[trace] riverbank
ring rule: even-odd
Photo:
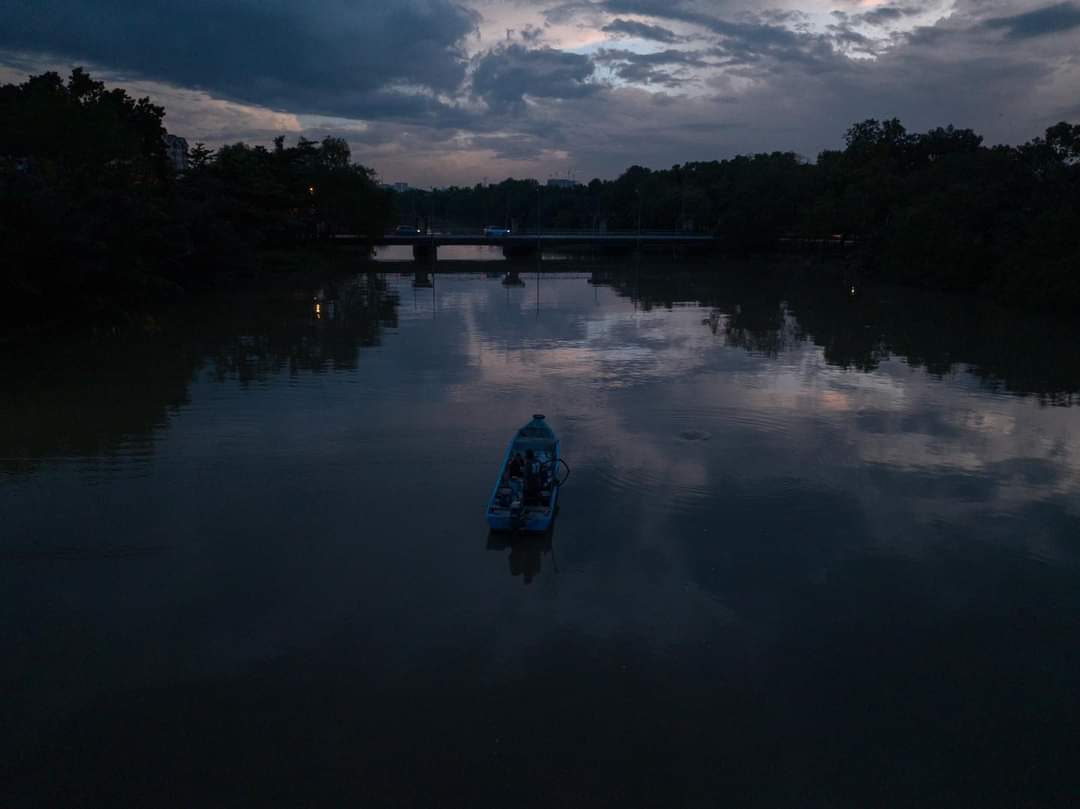
[[[912,270],[897,271],[895,260],[882,260],[875,247],[857,246],[842,250],[826,249],[784,250],[749,255],[728,253],[678,258],[657,253],[617,258],[599,255],[539,260],[535,257],[475,261],[456,257],[431,261],[378,261],[364,247],[322,242],[295,247],[263,250],[222,270],[175,275],[176,279],[138,274],[113,273],[91,293],[39,295],[24,291],[18,298],[18,317],[8,317],[0,337],[0,346],[13,346],[57,337],[80,336],[91,339],[146,335],[161,330],[164,321],[183,319],[204,300],[251,288],[286,288],[340,279],[359,272],[401,273],[537,272],[598,272],[630,277],[636,272],[664,276],[705,275],[726,267],[739,274],[767,272],[773,279],[786,276],[806,294],[814,289],[852,288],[860,291],[868,285],[891,286],[947,296],[962,304],[985,309],[989,304],[1000,308],[1003,316],[1041,316],[1064,322],[1073,316],[1080,299],[1076,290],[1057,285],[1035,283],[1027,289],[1010,286],[983,289],[941,288],[933,283],[934,276]],[[1027,275],[1036,279],[1043,276],[1033,267]]]
[[[255,285],[290,283],[303,279],[337,276],[357,271],[357,267],[371,261],[368,253],[364,248],[314,244],[293,248],[279,248],[260,251],[247,260],[211,273],[193,269],[186,275],[177,272],[172,278],[142,273],[99,273],[92,286],[66,295],[56,289],[43,292],[31,289],[12,290],[7,298],[10,309],[0,332],[0,345],[12,345],[59,336],[84,336],[90,339],[152,333],[159,329],[161,319],[175,316],[178,311],[202,298]]]

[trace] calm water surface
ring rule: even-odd
[[[818,278],[810,271],[701,266],[691,272],[566,266],[558,275],[487,271],[438,276],[386,264],[390,270],[230,295],[143,339],[10,353],[0,388],[0,755],[0,805],[21,806],[852,806],[1051,806],[1080,800],[1080,408],[1075,334],[967,302]],[[488,535],[482,512],[508,438],[533,412],[545,412],[573,469],[551,537],[509,545]]]

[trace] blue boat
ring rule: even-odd
[[[487,517],[490,528],[498,532],[543,533],[550,529],[555,516],[559,488],[569,476],[569,468],[559,455],[559,441],[541,414],[535,414],[530,422],[518,430],[507,449],[487,510]]]

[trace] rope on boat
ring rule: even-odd
[[[550,461],[545,465],[552,467],[551,474],[554,481],[557,486],[562,486],[569,479],[571,472],[570,466],[566,463],[564,459],[560,457],[560,458]],[[558,480],[556,473],[557,465],[560,465],[565,468],[566,473],[562,480]]]

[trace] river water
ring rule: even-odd
[[[505,273],[510,264],[454,265],[465,272],[434,275],[403,265],[226,295],[165,320],[148,336],[8,352],[0,400],[0,754],[2,806],[821,806],[1068,806],[1080,792],[1080,398],[1080,359],[1070,330],[962,299],[875,287],[810,266],[592,266],[564,261],[555,273]],[[509,544],[487,533],[483,511],[508,439],[535,411],[546,414],[572,470],[551,537]]]

